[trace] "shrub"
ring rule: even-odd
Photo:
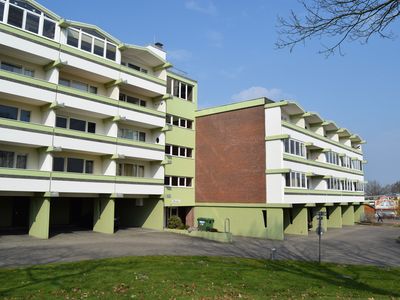
[[[185,226],[182,221],[180,217],[178,216],[171,216],[168,221],[167,227],[170,229],[184,229],[185,227]]]

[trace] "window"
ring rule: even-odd
[[[30,116],[31,112],[30,111],[22,110],[21,108],[21,110],[15,107],[3,105],[0,105],[0,117],[3,118],[18,120],[28,122],[30,122]]]
[[[18,108],[9,106],[1,105],[0,106],[0,117],[4,118],[17,120],[18,118]]]
[[[78,47],[79,41],[79,32],[70,28],[68,28],[67,31],[67,44],[76,47]]]
[[[22,110],[21,111],[20,116],[20,120],[26,122],[30,122],[31,111],[30,113],[30,111]]]
[[[115,62],[116,56],[116,46],[113,45],[109,43],[107,43],[106,54],[106,58],[111,59],[109,60],[114,60]]]
[[[338,153],[331,151],[329,151],[325,153],[326,161],[327,163],[339,165],[339,157]]]
[[[180,146],[168,145],[166,145],[165,148],[165,152],[168,156],[169,155],[184,157],[192,157],[192,151],[193,149]]]
[[[120,93],[119,98],[120,101],[124,101],[133,104],[138,105],[144,107],[146,107],[146,101],[142,99],[140,99],[136,97],[130,96],[123,93]]]
[[[60,77],[59,80],[59,85],[65,86],[80,90],[86,92],[92,93],[93,94],[97,94],[97,87],[91,86],[85,83],[78,81],[66,79]]]
[[[119,130],[118,137],[128,139],[145,142],[146,140],[146,133],[144,132],[137,131],[132,129],[124,128],[119,128]]]
[[[171,91],[173,96],[186,100],[191,101],[193,100],[193,86],[175,79],[168,77],[167,78],[167,93],[171,94]]]
[[[332,190],[340,190],[340,179],[338,178],[333,177],[328,179],[327,180],[327,189]]]
[[[59,171],[63,172],[64,170],[64,165],[65,159],[62,157],[54,157],[53,160],[53,171]]]
[[[49,20],[45,18],[44,20],[43,27],[43,36],[47,37],[51,39],[54,39],[55,33],[55,22]]]
[[[118,166],[117,172],[117,176],[121,176],[140,177],[144,177],[144,169],[145,169],[143,165],[127,163],[119,163]]]
[[[88,52],[92,52],[92,37],[86,34],[83,34],[82,32],[81,43],[81,49]]]
[[[285,174],[285,183],[287,187],[307,188],[307,184],[306,177],[305,173],[299,172],[291,172]]]
[[[84,161],[83,159],[73,158],[68,158],[67,161],[67,172],[83,173],[84,167]]]
[[[164,180],[164,184],[167,186],[184,187],[192,187],[192,178],[188,177],[167,176],[166,176],[165,176]]]
[[[4,151],[0,151],[0,167],[5,168],[13,168],[14,166],[14,152]]]
[[[26,169],[27,167],[27,154],[17,154],[16,157],[16,168],[21,169]]]
[[[56,127],[63,128],[68,128],[74,130],[82,131],[83,132],[96,133],[96,123],[92,122],[87,122],[87,121],[74,118],[70,118],[61,116],[56,116]]]
[[[24,10],[10,4],[8,14],[8,19],[7,23],[14,26],[21,28],[22,28]]]
[[[34,71],[29,69],[23,68],[22,66],[16,65],[9,63],[5,62],[1,62],[1,69],[7,71],[24,75],[32,77],[34,77]]]
[[[82,173],[93,174],[94,162],[93,160],[86,160],[78,158],[74,158],[54,157],[53,160],[53,171],[58,171],[63,172],[66,170],[67,172]]]
[[[94,46],[93,53],[95,54],[103,57],[104,55],[104,41],[102,40],[100,40],[96,38],[94,40]]]
[[[363,169],[362,161],[355,159],[353,160],[352,161],[352,168],[358,170],[362,171]]]
[[[304,143],[293,139],[284,139],[284,144],[285,152],[288,153],[304,157],[306,157],[306,152]]]
[[[137,65],[131,63],[127,63],[122,61],[121,64],[122,65],[126,66],[130,68],[147,74],[148,72],[148,70]]]
[[[39,25],[40,17],[37,15],[29,13],[27,13],[26,16],[26,20],[25,29],[34,33],[38,34],[39,30]]]
[[[341,162],[342,166],[348,168],[352,168],[351,159],[351,158],[347,156],[343,156],[342,158],[341,156]]]
[[[175,116],[169,115],[167,115],[166,118],[166,124],[178,126],[183,128],[192,129],[193,125],[193,121]]]
[[[0,21],[3,21],[4,7],[4,3],[2,2],[0,2]]]

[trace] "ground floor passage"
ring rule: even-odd
[[[364,213],[363,205],[356,205],[345,203],[327,204],[307,204],[301,205],[294,204],[286,207],[272,206],[268,207],[240,206],[225,206],[221,205],[215,206],[204,206],[200,205],[195,207],[195,220],[198,218],[210,218],[214,219],[214,227],[220,231],[228,231],[235,235],[263,238],[271,239],[284,240],[285,234],[306,235],[311,231],[315,231],[319,225],[318,216],[319,211],[323,214],[321,225],[323,231],[325,232],[331,228],[341,228],[345,225],[352,225],[362,220]]]
[[[123,228],[139,227],[162,230],[163,226],[163,202],[159,199],[136,199],[65,197],[34,197],[0,196],[0,235],[19,234],[28,234],[35,237],[46,239],[58,234],[82,230],[91,230],[103,233],[113,233]]]

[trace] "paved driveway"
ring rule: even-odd
[[[0,236],[0,267],[6,267],[57,262],[62,262],[123,256],[160,255],[188,255],[231,256],[258,258],[270,258],[271,248],[276,248],[276,259],[317,260],[317,237],[315,233],[310,233],[309,237],[295,236],[289,236],[283,241],[275,241],[252,238],[234,237],[234,244],[225,244],[177,234],[140,229],[119,230],[115,235],[109,235],[86,231],[59,234],[48,240],[41,240],[24,235],[6,236]],[[330,229],[323,237],[323,261],[347,263],[400,266],[400,244],[395,242],[395,238],[400,236],[400,228],[383,226],[359,226]]]

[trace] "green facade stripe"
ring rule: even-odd
[[[258,204],[252,203],[229,203],[209,202],[196,202],[196,207],[227,207],[248,208],[288,208],[292,207],[292,204],[286,203],[256,203]]]
[[[315,161],[313,161],[306,159],[298,157],[295,157],[288,154],[284,154],[283,157],[284,160],[289,161],[296,162],[313,166],[322,167],[320,168],[330,169],[342,172],[359,175],[363,175],[362,171],[353,170],[349,169],[339,166],[332,165],[332,164]]]
[[[268,174],[279,174],[290,173],[291,171],[291,169],[287,168],[283,168],[281,169],[266,169],[265,173]]]
[[[290,135],[288,134],[282,134],[280,135],[266,136],[265,139],[265,141],[272,141],[286,139],[290,138]]]
[[[308,130],[293,124],[289,123],[285,121],[282,121],[282,126],[296,131],[307,135],[318,139],[322,141],[326,142],[339,147],[353,152],[362,155],[362,152],[355,149],[351,147],[347,146],[335,141],[329,139],[325,137]]]
[[[147,114],[161,117],[165,117],[165,112],[158,111],[121,101],[98,95],[59,85],[35,78],[1,70],[0,71],[0,78],[15,82],[20,83],[27,85],[41,88],[55,92],[59,92],[65,94],[74,96],[88,100],[106,104],[118,107],[122,107],[134,111],[141,112]]]
[[[126,139],[107,136],[96,134],[77,131],[68,129],[60,128],[55,128],[48,126],[44,125],[12,120],[0,118],[0,126],[3,127],[34,132],[50,134],[54,134],[58,136],[72,137],[80,139],[92,140],[94,141],[110,143],[119,145],[134,146],[140,148],[148,149],[153,150],[164,151],[165,147],[164,145],[153,144],[137,141]]]
[[[322,190],[315,190],[303,189],[289,188],[285,188],[284,192],[286,193],[284,194],[296,194],[315,195],[328,195],[347,196],[364,196],[364,192],[356,192],[342,191]]]
[[[279,101],[281,102],[268,103],[263,106],[267,109],[277,107],[285,106],[289,104],[289,102],[287,101]]]
[[[196,111],[196,117],[201,117],[215,114],[244,109],[259,106],[263,106],[265,103],[265,98],[257,98],[259,99],[250,100],[237,103],[234,103],[206,109]]]

